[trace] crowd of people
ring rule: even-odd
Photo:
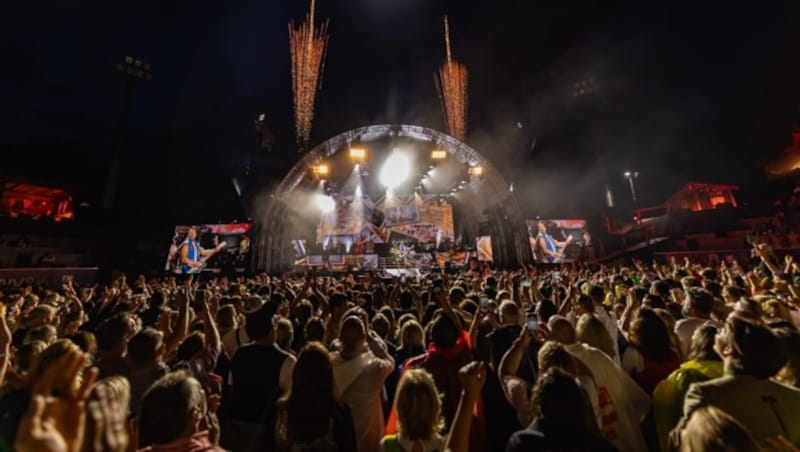
[[[0,450],[37,451],[349,451],[597,451],[798,450],[800,431],[800,266],[789,256],[780,260],[762,243],[749,263],[724,262],[710,268],[688,260],[608,267],[579,264],[545,268],[481,269],[451,273],[434,272],[420,277],[383,277],[376,274],[255,276],[230,278],[116,278],[106,286],[80,286],[69,281],[57,290],[38,287],[3,289],[0,298]]]

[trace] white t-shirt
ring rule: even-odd
[[[394,369],[394,360],[384,351],[378,347],[377,354],[370,350],[366,350],[358,357],[345,361],[337,351],[331,353],[336,391],[341,400],[349,406],[352,414],[358,449],[358,452],[371,452],[379,450],[385,426],[381,397],[384,382]]]
[[[718,323],[712,320],[693,317],[689,317],[687,318],[681,319],[676,322],[674,331],[680,340],[680,344],[682,356],[686,357],[691,347],[692,337],[696,329],[707,323],[711,323],[719,327]]]
[[[584,364],[592,374],[597,391],[597,408],[596,415],[599,421],[599,426],[604,438],[616,446],[618,450],[635,452],[648,450],[640,428],[640,423],[649,410],[651,403],[650,398],[624,370],[600,350],[582,343],[565,345],[566,350]]]

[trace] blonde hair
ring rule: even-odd
[[[744,452],[755,452],[761,450],[746,428],[735,419],[723,411],[711,406],[706,406],[693,411],[688,421],[683,428],[680,435],[680,452],[715,450],[734,450]]]
[[[394,405],[397,415],[398,432],[410,440],[414,441],[419,440],[424,441],[433,438],[443,427],[443,420],[441,414],[442,403],[433,379],[432,375],[423,369],[411,369],[402,376],[398,385]]]
[[[411,320],[404,323],[400,331],[399,340],[400,338],[400,348],[404,349],[415,346],[420,347],[424,347],[424,333],[422,328],[416,320]]]
[[[131,396],[131,389],[130,384],[126,378],[120,375],[117,375],[108,377],[96,382],[93,388],[94,393],[98,387],[103,386],[106,390],[108,395],[115,400],[119,402],[120,407],[127,413],[129,409]]]
[[[59,339],[45,348],[32,362],[28,374],[31,383],[43,374],[47,366],[56,361],[60,358],[72,352],[79,352],[81,351],[79,347],[68,339]]]
[[[598,318],[590,314],[583,314],[576,323],[576,336],[578,341],[585,343],[600,350],[606,354],[609,358],[613,359],[616,355],[613,341],[608,332],[605,326]]]
[[[791,315],[787,307],[779,300],[774,298],[770,298],[762,302],[764,316],[770,319],[792,321]]]

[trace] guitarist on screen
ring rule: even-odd
[[[538,223],[538,229],[539,233],[536,240],[538,251],[544,262],[549,263],[560,263],[563,259],[564,250],[571,241],[573,237],[569,236],[564,242],[556,241],[547,231],[547,226],[543,220]]]
[[[181,274],[198,273],[205,265],[205,261],[219,251],[225,246],[225,242],[222,242],[212,249],[208,250],[202,248],[197,240],[198,230],[193,225],[189,230],[185,241],[180,246],[179,252],[180,252]]]

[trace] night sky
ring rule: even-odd
[[[792,127],[800,122],[800,1],[692,1],[384,0],[318,0],[318,17],[330,19],[330,42],[312,137],[314,145],[344,130],[372,123],[397,122],[445,128],[432,77],[444,56],[441,15],[450,15],[454,56],[470,69],[469,143],[492,160],[512,182],[528,216],[583,216],[602,208],[604,185],[610,184],[621,206],[631,202],[622,171],[639,170],[640,204],[657,204],[688,180],[739,183],[746,197],[763,189],[762,165],[789,144]],[[300,0],[172,1],[143,0],[124,2],[90,0],[81,2],[10,2],[4,7],[0,93],[0,137],[5,157],[0,176],[70,187],[80,200],[97,206],[112,152],[126,79],[115,67],[128,54],[152,64],[153,80],[137,84],[119,201],[122,211],[137,219],[213,221],[242,217],[242,202],[233,190],[232,177],[241,178],[249,161],[248,194],[268,189],[280,180],[296,158],[291,108],[287,22],[302,20],[309,3]],[[271,154],[257,150],[253,119],[266,112],[277,141]],[[575,82],[593,80],[595,92],[573,97]]]

